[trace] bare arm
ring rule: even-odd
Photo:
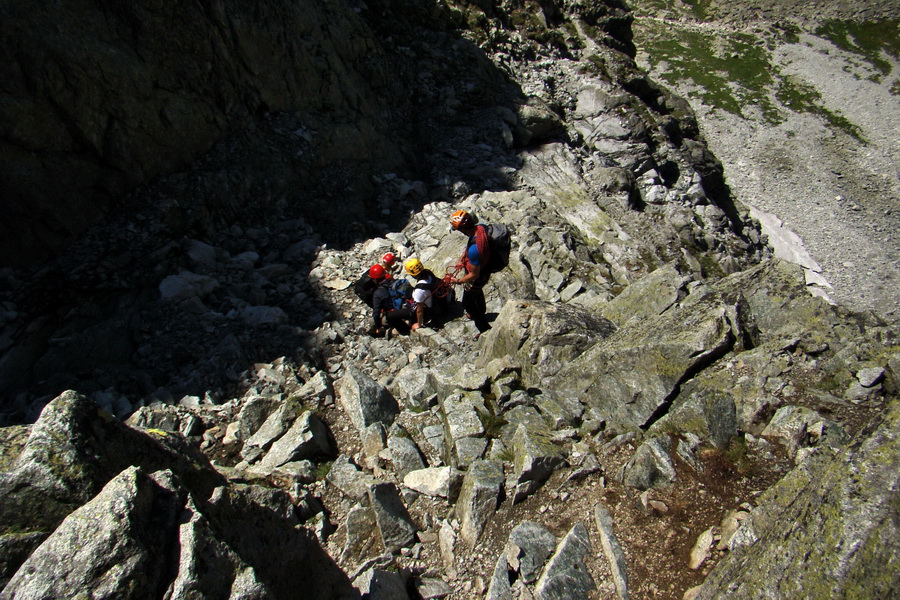
[[[424,303],[418,303],[415,309],[416,318],[416,322],[411,325],[411,330],[414,331],[423,326],[425,317],[425,307]]]
[[[475,281],[479,278],[481,271],[481,265],[474,265],[472,271],[467,272],[463,277],[451,280],[451,284],[463,284]]]

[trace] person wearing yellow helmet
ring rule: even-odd
[[[424,270],[424,266],[421,261],[417,258],[413,257],[405,262],[404,267],[407,273],[412,276],[415,277]]]
[[[395,323],[399,320],[403,320],[411,332],[423,326],[428,322],[433,304],[433,294],[440,281],[431,270],[425,268],[422,262],[417,258],[410,258],[404,263],[405,272],[417,280],[412,293],[412,302],[410,307],[394,311],[390,316],[390,322]],[[402,334],[401,327],[397,327]]]

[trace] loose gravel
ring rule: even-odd
[[[684,81],[672,86],[691,103],[709,146],[725,166],[726,180],[736,198],[772,223],[783,222],[788,233],[771,231],[770,240],[795,232],[803,247],[783,248],[823,276],[832,287],[826,291],[833,300],[855,310],[870,310],[892,322],[900,318],[900,138],[896,124],[900,122],[900,98],[890,92],[900,70],[897,60],[884,56],[893,65],[890,75],[882,78],[868,63],[821,38],[802,32],[794,43],[765,39],[775,47],[770,57],[781,73],[815,89],[821,96],[820,104],[832,114],[841,115],[857,127],[863,142],[839,128],[831,127],[819,116],[782,109],[783,122],[775,126],[747,110],[743,118],[706,105],[693,96],[692,82]],[[662,80],[664,63],[654,69],[638,55],[653,77]],[[758,35],[767,29],[757,23],[751,29]]]

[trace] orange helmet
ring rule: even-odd
[[[378,264],[376,264],[371,266],[368,273],[370,278],[377,280],[383,279],[386,273],[384,267]]]
[[[388,252],[383,255],[381,260],[386,266],[391,267],[393,266],[396,260],[395,254],[391,252]]]
[[[474,219],[471,214],[463,210],[457,210],[450,216],[450,222],[453,229],[458,229],[461,227],[466,227],[474,225]]]

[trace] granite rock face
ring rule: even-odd
[[[35,59],[14,58],[0,87],[0,109],[22,116],[0,132],[0,156],[28,136],[60,154],[56,164],[22,150],[0,178],[14,190],[12,212],[28,208],[28,181],[51,204],[57,181],[20,165],[34,164],[84,176],[66,182],[73,204],[41,208],[26,241],[62,218],[74,232],[109,200],[123,205],[42,269],[0,269],[0,423],[31,424],[4,431],[0,481],[0,580],[11,597],[83,593],[150,596],[295,597],[299,585],[312,598],[568,597],[575,594],[643,598],[684,591],[715,597],[786,597],[841,581],[846,595],[890,596],[898,582],[884,566],[896,560],[896,411],[900,364],[897,327],[811,296],[800,269],[772,258],[756,223],[733,201],[686,105],[636,69],[624,2],[420,2],[393,0],[335,4],[312,1],[247,9],[230,3],[112,8],[92,4],[42,38],[39,25],[71,8],[2,7],[4,31]],[[388,250],[452,278],[466,241],[446,223],[459,207],[513,230],[509,264],[483,287],[493,330],[478,337],[457,298],[443,319],[408,335],[368,336],[372,312],[352,294],[352,283]],[[89,22],[116,30],[67,47],[58,72],[44,51]],[[195,15],[171,48],[158,41],[165,18]],[[56,130],[57,147],[25,129]],[[34,248],[51,246],[69,234],[57,229]],[[107,59],[129,66],[131,70],[92,68]],[[47,120],[25,114],[56,102]],[[786,574],[755,581],[756,572]],[[108,165],[121,169],[100,182]]]
[[[752,523],[741,525],[753,532],[753,541],[732,554],[713,570],[697,598],[708,600],[725,596],[732,598],[794,597],[812,598],[822,595],[833,597],[889,597],[900,588],[900,574],[886,566],[894,563],[900,551],[897,511],[898,468],[900,464],[900,446],[897,439],[900,422],[900,404],[893,402],[876,428],[852,441],[844,452],[815,457],[796,469],[768,492],[750,518]],[[768,573],[791,573],[791,577],[771,577]]]
[[[391,132],[371,127],[393,93],[389,83],[400,76],[378,58],[380,46],[369,24],[346,3],[278,2],[251,9],[226,0],[200,5],[183,2],[154,5],[123,5],[114,7],[98,2],[38,8],[20,4],[4,6],[4,46],[19,49],[4,65],[1,79],[2,121],[10,124],[0,137],[0,156],[6,166],[0,184],[4,200],[0,255],[3,265],[44,255],[100,217],[117,197],[158,175],[182,170],[232,131],[269,112],[292,111],[350,116],[338,135],[316,142],[329,160],[353,159],[357,147],[367,147],[383,168],[398,164],[400,152]]]

